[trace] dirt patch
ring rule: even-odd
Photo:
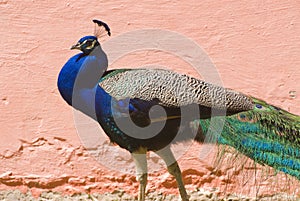
[[[116,191],[111,193],[99,194],[83,194],[67,195],[63,195],[57,192],[44,192],[37,198],[33,197],[30,192],[24,194],[17,190],[11,190],[9,191],[0,191],[0,200],[3,201],[56,201],[133,201],[138,200],[134,196],[127,194],[122,191]],[[228,196],[225,198],[218,197],[216,193],[212,192],[204,191],[200,190],[198,191],[190,192],[190,201],[259,201],[296,201],[300,200],[300,199],[289,195],[280,194],[271,196],[254,198],[242,196],[232,195]],[[148,193],[147,196],[146,201],[178,201],[179,199],[177,195],[165,195],[161,193],[154,192],[152,193]]]

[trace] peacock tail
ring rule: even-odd
[[[263,165],[267,165],[272,167],[276,170],[286,173],[295,177],[300,181],[300,117],[272,105],[270,105],[263,101],[255,98],[251,98],[255,106],[254,109],[229,116],[223,117],[213,117],[220,120],[224,117],[224,125],[218,137],[217,135],[218,143],[221,144],[231,146],[241,153],[251,158],[256,162]],[[209,129],[216,130],[218,125],[211,124],[211,119],[202,119],[194,122],[200,124],[203,134],[208,133]]]

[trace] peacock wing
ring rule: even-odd
[[[102,78],[99,84],[107,93],[118,100],[129,98],[132,99],[138,99],[146,101],[151,101],[157,99],[157,103],[162,106],[172,108],[178,108],[183,106],[187,106],[192,104],[196,104],[202,107],[207,108],[225,109],[230,114],[253,109],[253,104],[251,99],[247,96],[229,89],[224,88],[184,75],[179,74],[168,70],[158,69],[118,69],[110,72]]]

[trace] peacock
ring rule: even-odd
[[[169,173],[175,177],[182,201],[188,201],[189,197],[184,186],[179,166],[171,150],[171,145],[182,141],[193,140],[204,143],[208,134],[218,130],[219,124],[212,121],[221,122],[223,126],[218,135],[215,136],[217,143],[230,146],[257,162],[271,166],[277,170],[293,176],[300,180],[300,117],[258,99],[233,90],[214,85],[192,77],[167,70],[143,68],[137,69],[124,69],[108,70],[108,57],[102,49],[97,36],[85,36],[70,48],[82,51],[70,58],[62,68],[59,74],[57,83],[59,91],[64,100],[71,106],[85,114],[99,123],[111,141],[130,152],[136,165],[136,176],[139,183],[138,201],[144,201],[147,182],[147,164],[146,155],[147,151],[153,151],[165,161]],[[110,30],[106,23],[98,20],[93,21],[100,26],[103,26],[110,36]]]

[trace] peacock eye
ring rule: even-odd
[[[262,109],[262,105],[258,104],[256,104],[256,108],[261,109]]]
[[[85,44],[87,45],[85,46],[91,46],[92,45],[92,41],[91,40],[87,40]]]
[[[246,115],[245,114],[241,114],[239,115],[240,119],[244,120],[246,117]]]

